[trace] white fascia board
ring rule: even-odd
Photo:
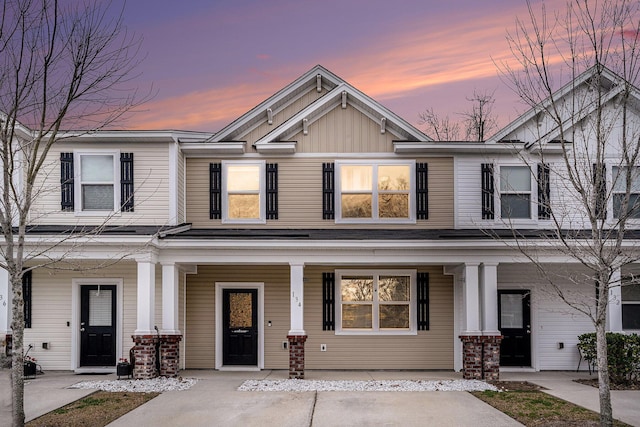
[[[258,153],[263,154],[294,154],[296,151],[297,141],[279,141],[277,142],[273,142],[257,144],[254,145]]]
[[[387,121],[387,130],[392,131],[394,126],[398,128],[415,140],[428,142],[434,140],[385,107],[357,89],[346,83],[344,84],[348,87],[347,94],[347,102],[355,106],[358,105],[349,99],[353,97],[362,104],[379,113],[381,117],[385,117]],[[397,136],[401,137],[404,135],[399,135]]]
[[[327,110],[327,105],[334,103],[337,107],[341,91],[347,86],[343,83],[336,87],[333,91],[322,97],[317,100],[291,117],[284,123],[255,142],[254,145],[257,148],[262,145],[266,145],[272,143],[278,143],[278,139],[284,136],[285,139],[292,134],[298,133],[302,128],[302,119],[309,119],[309,126],[320,116],[318,113]]]
[[[229,142],[211,142],[189,143],[180,143],[180,149],[185,156],[196,155],[229,154],[245,154],[246,141],[231,141]]]
[[[534,107],[530,108],[529,110],[499,131],[489,139],[487,139],[487,143],[497,143],[507,135],[530,120],[546,108],[551,104],[551,98],[558,100],[566,96],[571,91],[575,90],[581,85],[585,83],[593,74],[593,66],[585,71],[573,80],[569,82],[562,87],[551,96],[545,99]],[[613,83],[621,78],[605,67],[601,75]]]
[[[253,121],[258,116],[263,117],[266,109],[278,104],[281,100],[286,98],[302,87],[313,84],[315,85],[317,75],[320,74],[324,80],[325,78],[335,85],[340,85],[343,81],[320,65],[316,66],[276,93],[224,128],[209,139],[209,142],[217,142],[222,140]]]
[[[257,148],[261,145],[275,142],[279,139],[287,139],[301,131],[302,127],[302,119],[308,119],[308,126],[315,122],[326,112],[338,107],[341,101],[342,92],[347,92],[347,103],[376,122],[383,117],[387,120],[386,130],[401,138],[408,136],[418,141],[432,141],[430,138],[384,107],[348,84],[342,82],[330,92],[293,116],[280,126],[260,139],[254,144]],[[376,116],[372,115],[369,110],[377,112]]]

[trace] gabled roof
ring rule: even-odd
[[[498,143],[504,140],[507,136],[526,124],[531,121],[536,119],[538,115],[551,105],[552,99],[556,101],[565,97],[582,86],[588,84],[589,80],[594,76],[596,66],[592,66],[578,76],[573,80],[565,85],[551,96],[532,108],[502,129],[486,141],[487,144]],[[623,78],[607,68],[603,66],[600,83],[609,90],[602,99],[605,102],[612,100],[624,90],[624,85],[619,85]],[[586,117],[594,111],[598,106],[594,103],[590,103],[583,110],[572,112],[572,117],[567,119],[571,119],[574,123]],[[556,126],[540,138],[540,142],[545,144],[558,138],[560,129]],[[631,95],[635,99],[636,103],[640,103],[640,93],[637,88],[632,88]]]
[[[295,143],[287,140],[336,107],[350,105],[381,125],[381,132],[391,132],[398,140],[422,142],[432,141],[429,137],[400,117],[321,66],[317,65],[290,84],[221,130],[206,141],[208,143],[226,143],[236,141],[251,130],[268,121],[270,113],[274,115],[295,100],[314,88],[328,92],[317,99],[258,140],[255,144],[257,150],[287,152],[295,152]]]

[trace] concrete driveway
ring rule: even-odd
[[[315,426],[423,426],[427,425],[486,426],[517,426],[521,424],[477,399],[467,392],[304,392],[296,393],[274,392],[241,392],[236,390],[245,379],[283,379],[288,376],[286,371],[237,372],[185,371],[181,375],[200,379],[190,390],[178,392],[166,392],[114,422],[109,426],[175,426],[179,425],[198,426]],[[430,380],[460,378],[459,373],[445,372],[307,371],[307,379],[342,379],[357,380],[408,379],[426,379]]]
[[[203,370],[181,371],[181,376],[200,379],[195,386],[186,391],[166,392],[115,421],[111,426],[175,426],[179,425],[200,426],[386,426],[451,425],[462,426],[511,426],[520,424],[465,392],[241,392],[236,390],[245,379],[286,379],[287,371],[227,372]],[[69,386],[81,381],[115,379],[116,375],[76,375],[67,371],[50,372],[27,381],[25,387],[25,412],[28,421],[89,394],[94,390],[68,389]],[[589,378],[588,373],[554,372],[503,372],[500,379],[529,381],[547,388],[545,392],[598,412],[598,389],[573,382],[574,378]],[[307,370],[306,379],[344,380],[461,379],[461,374],[452,372],[379,371],[311,371]],[[640,391],[612,391],[614,418],[640,427]],[[4,368],[0,372],[0,425],[11,418],[10,372]]]

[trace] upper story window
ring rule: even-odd
[[[134,212],[134,153],[125,153],[101,151],[93,151],[89,152],[60,152],[61,211],[66,212],[75,212],[75,215],[87,216],[126,212]]]
[[[622,322],[623,330],[640,330],[640,284],[624,284],[624,281],[621,289],[622,299]]]
[[[265,203],[263,203],[265,196],[265,162],[222,162],[223,184],[223,193],[224,205],[223,221],[228,222],[254,222],[265,223]]]
[[[416,325],[412,314],[414,310],[416,287],[416,272],[411,270],[372,271],[368,270],[337,270],[336,275],[336,294],[338,298],[337,323],[337,330],[346,333],[366,334],[371,333],[412,333],[416,331]]]
[[[337,170],[336,186],[339,192],[336,198],[336,210],[339,222],[415,222],[414,204],[415,170],[415,163],[392,161],[385,162],[336,162]]]
[[[626,193],[628,167],[618,167],[614,166],[612,169],[613,183],[613,212],[614,218],[620,218],[622,211],[622,206]],[[640,167],[634,166],[631,171],[631,181],[627,212],[628,218],[636,219],[640,218]]]
[[[75,185],[76,197],[76,212],[113,212],[120,198],[118,182],[119,183],[118,154],[114,153],[78,153],[76,162],[78,170],[76,175],[79,179],[79,185]]]
[[[499,182],[500,194],[500,203],[501,217],[507,219],[531,219],[532,182],[530,169],[526,166],[500,166],[500,178]]]

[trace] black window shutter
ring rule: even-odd
[[[32,271],[30,270],[23,273],[22,281],[24,317],[24,328],[31,328],[32,320]]]
[[[428,163],[416,163],[416,218],[419,220],[428,220]]]
[[[335,199],[334,184],[334,163],[323,163],[323,219],[335,219],[335,211],[334,204]]]
[[[334,315],[335,311],[335,273],[323,273],[323,330],[335,330],[335,317]]]
[[[210,180],[209,184],[210,198],[210,219],[221,219],[222,213],[222,170],[221,163],[210,163]]]
[[[74,158],[73,153],[60,153],[61,169],[61,211],[74,211]]]
[[[419,272],[417,275],[417,324],[418,330],[429,330],[429,272]]]
[[[494,181],[493,176],[494,164],[482,164],[481,167],[482,197],[482,219],[494,219]]]
[[[121,153],[120,159],[121,173],[121,212],[134,212],[134,153]]]
[[[274,220],[278,219],[278,164],[268,164],[266,166],[266,218]]]
[[[537,164],[538,188],[538,219],[551,219],[550,198],[550,168],[548,164]]]
[[[595,196],[595,215],[597,219],[606,219],[607,214],[606,211],[606,165],[602,164],[600,165],[601,169],[600,178],[599,182],[597,182],[598,174],[597,172],[598,164],[594,163],[592,171],[593,177],[593,181]]]

